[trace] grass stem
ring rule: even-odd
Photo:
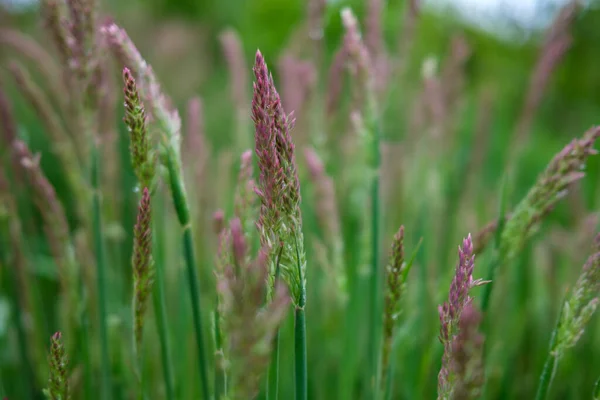
[[[219,299],[217,296],[214,314],[214,341],[216,354],[214,367],[215,371],[214,375],[215,379],[214,385],[214,399],[217,400],[227,396],[226,385],[226,376],[224,366],[222,335],[220,322]]]
[[[273,341],[273,347],[271,361],[269,367],[267,381],[266,400],[277,400],[279,392],[279,352],[280,332],[280,328],[278,328]],[[274,282],[276,286],[280,275],[280,260],[283,249],[283,246],[280,246],[275,271]]]
[[[373,174],[371,184],[371,191],[370,195],[371,205],[371,260],[370,283],[370,306],[369,345],[370,365],[368,381],[370,393],[374,394],[378,375],[379,361],[380,325],[381,327],[382,314],[380,305],[383,298],[381,288],[381,275],[379,266],[380,256],[379,252],[380,240],[380,174],[379,170],[380,164],[379,137],[379,131],[375,114],[375,105],[370,105],[368,116],[370,122],[369,124],[372,136],[372,140],[371,157]]]
[[[166,157],[170,187],[174,205],[183,234],[184,256],[186,267],[192,305],[192,314],[195,333],[198,356],[202,398],[206,400],[210,399],[208,382],[207,367],[204,344],[202,323],[200,301],[200,294],[194,249],[194,242],[191,227],[191,222],[188,202],[186,197],[181,167],[177,160],[177,156],[172,148],[168,148]]]
[[[554,377],[558,363],[558,359],[553,354],[549,353],[545,362],[540,381],[537,391],[535,399],[538,400],[543,400],[547,398],[547,394]]]
[[[165,263],[164,256],[164,238],[163,233],[165,229],[162,217],[162,196],[155,196],[159,201],[159,207],[154,208],[159,212],[155,212],[154,223],[154,233],[153,237],[156,242],[154,247],[155,271],[155,280],[153,294],[153,304],[156,321],[156,326],[160,344],[161,361],[165,386],[165,396],[167,400],[174,400],[174,387],[171,360],[171,353],[169,341],[166,315],[164,267]]]
[[[307,352],[306,329],[305,309],[306,303],[306,286],[300,264],[298,264],[299,283],[301,281],[301,290],[300,297],[295,309],[295,400],[307,400],[307,393],[308,389],[307,384]],[[297,241],[296,243],[296,251],[297,259],[299,262],[300,258]]]
[[[307,400],[307,359],[306,336],[306,328],[305,311],[304,306],[295,308],[295,390],[295,400]]]
[[[110,374],[110,363],[108,345],[107,314],[106,291],[106,271],[104,241],[102,227],[99,180],[100,174],[100,170],[99,151],[98,147],[94,146],[91,153],[92,160],[91,169],[91,177],[93,197],[93,225],[95,248],[97,275],[98,307],[99,309],[99,330],[101,361],[101,399],[108,399],[112,397],[111,393]]]
[[[210,399],[209,392],[207,371],[203,335],[200,301],[199,287],[195,261],[194,248],[191,228],[189,225],[184,228],[183,236],[184,242],[184,254],[186,262],[187,276],[189,284],[192,306],[193,321],[196,337],[196,343],[199,361],[202,394],[204,399]]]

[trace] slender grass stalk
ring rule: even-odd
[[[267,390],[266,395],[267,400],[277,400],[279,393],[279,377],[280,373],[279,371],[280,349],[280,333],[278,329],[275,335],[273,345],[273,350],[272,354],[271,363],[269,367],[268,376]]]
[[[306,329],[305,310],[301,302],[295,310],[295,400],[305,400],[308,398],[307,393],[307,358],[306,335]]]
[[[34,385],[26,385],[25,382],[35,382],[33,370],[30,360],[27,347],[25,329],[23,325],[23,317],[22,312],[24,309],[15,289],[19,287],[17,273],[14,269],[5,268],[13,264],[10,259],[8,251],[11,247],[9,243],[8,236],[10,230],[9,225],[9,216],[2,202],[0,202],[0,262],[10,276],[12,293],[9,293],[15,302],[14,322],[17,333],[18,348],[23,376],[27,380],[21,381],[21,386],[22,394],[27,398],[34,399]]]
[[[557,336],[558,328],[560,321],[560,316],[558,317],[556,328],[553,330],[550,342],[550,350],[547,357],[540,378],[540,382],[536,394],[535,400],[543,400],[547,398],[547,394],[555,375],[558,363],[558,355],[552,351],[555,347],[557,343]],[[562,315],[562,309],[561,312]]]
[[[600,377],[596,382],[594,386],[593,395],[593,400],[599,400],[600,398]]]
[[[99,180],[100,174],[99,150],[97,146],[94,146],[91,151],[92,162],[91,175],[91,179],[93,195],[93,225],[97,274],[98,307],[99,309],[99,330],[101,361],[101,395],[102,399],[110,399],[112,396],[111,392],[110,371],[110,364],[108,342],[106,289],[106,268],[104,242],[102,226],[100,198],[100,184]]]
[[[214,316],[214,334],[215,356],[215,363],[214,367],[215,371],[214,375],[215,379],[214,384],[214,399],[217,400],[227,396],[226,380],[226,376],[224,363],[223,344],[221,326],[221,318],[219,310],[219,298],[217,295]]]
[[[164,270],[165,260],[163,247],[165,227],[162,215],[163,206],[162,195],[155,196],[158,203],[155,208],[154,227],[154,232],[153,237],[155,241],[154,247],[155,271],[155,281],[153,293],[153,304],[156,321],[156,327],[160,343],[161,361],[165,386],[165,395],[167,400],[174,400],[174,387],[170,345],[168,333],[168,326],[166,314],[165,292],[164,281]]]
[[[206,364],[201,313],[199,288],[194,249],[194,243],[191,229],[189,209],[184,190],[183,182],[179,171],[176,166],[175,155],[172,151],[168,151],[167,158],[167,166],[169,171],[172,196],[182,230],[184,250],[184,255],[192,305],[192,312],[199,363],[202,394],[204,399],[210,399],[209,393],[207,369]]]
[[[366,159],[370,175],[370,255],[369,312],[368,340],[369,368],[368,382],[369,392],[374,396],[379,362],[379,348],[381,325],[381,300],[380,247],[380,220],[381,216],[380,181],[380,167],[381,163],[379,114],[375,91],[375,77],[372,60],[361,36],[356,18],[349,8],[344,8],[341,13],[342,20],[345,30],[344,44],[355,73],[357,84],[355,90],[355,96],[360,102],[361,114],[357,116],[364,121],[363,132],[358,132],[363,135],[365,141],[364,145],[367,150]]]
[[[80,323],[78,335],[80,343],[79,346],[79,355],[83,364],[83,380],[84,394],[85,398],[92,398],[93,394],[92,383],[92,366],[90,358],[90,340],[89,336],[90,324],[86,298],[84,278],[83,274],[79,274],[79,280],[78,284],[79,288],[79,293],[81,301],[81,308],[79,312],[79,321]]]
[[[381,282],[379,263],[380,206],[379,189],[379,175],[377,174],[372,178],[371,187],[371,260],[370,283],[370,314],[369,337],[369,353],[371,357],[370,378],[370,384],[377,384],[372,379],[377,378],[377,371],[379,363],[379,337],[381,314],[380,310]],[[373,155],[379,159],[378,143],[377,150],[373,150]]]
[[[296,254],[298,262],[297,268],[300,282],[301,282],[301,292],[295,310],[295,389],[295,400],[307,400],[308,396],[307,377],[307,353],[306,330],[305,308],[306,302],[306,286],[300,261],[300,254],[296,237]]]
[[[279,393],[279,356],[280,334],[280,328],[278,328],[275,334],[273,344],[273,348],[271,362],[269,366],[267,382],[266,399],[269,400],[277,400]],[[279,254],[278,254],[275,272],[274,281],[276,286],[280,276],[280,264],[283,246],[280,246]]]
[[[559,361],[568,349],[574,347],[583,334],[587,324],[598,307],[600,300],[598,293],[600,289],[600,234],[596,236],[592,255],[589,256],[575,285],[562,303],[559,316],[551,338],[548,355],[540,379],[536,396],[536,400],[545,400],[548,392],[554,378]]]
[[[109,24],[100,30],[108,41],[118,60],[131,69],[135,76],[139,76],[138,83],[141,96],[151,106],[152,112],[161,133],[159,151],[161,162],[167,170],[172,199],[182,231],[184,249],[183,250],[189,284],[199,368],[202,395],[204,399],[209,399],[209,388],[203,335],[199,287],[194,249],[194,242],[191,228],[190,209],[186,194],[180,155],[180,139],[181,122],[178,112],[171,107],[171,102],[163,92],[152,69],[143,58],[125,31],[114,24]]]
[[[186,262],[187,276],[189,284],[192,303],[193,322],[195,331],[197,351],[200,364],[200,370],[202,394],[204,399],[210,399],[209,393],[208,380],[203,335],[199,290],[194,251],[194,244],[188,215],[188,221],[184,226],[183,238],[184,242],[184,255]]]

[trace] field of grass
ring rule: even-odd
[[[197,10],[185,1],[121,4],[107,0],[42,0],[34,13],[8,17],[0,11],[0,71],[0,399],[434,399],[600,399],[600,323],[594,312],[600,299],[599,162],[596,152],[600,115],[592,29],[600,14],[574,0],[561,9],[550,27],[527,41],[511,44],[464,26],[450,16],[425,7],[418,0],[394,1],[369,0],[331,3],[321,0],[248,2],[236,12],[200,1]]]

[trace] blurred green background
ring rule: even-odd
[[[424,242],[411,277],[397,352],[398,398],[433,398],[441,351],[436,335],[439,328],[436,307],[446,298],[458,243],[469,232],[474,234],[497,214],[500,184],[509,164],[511,136],[522,115],[532,74],[548,36],[547,29],[559,9],[559,4],[540,1],[539,20],[531,28],[501,15],[479,22],[485,29],[465,20],[458,11],[427,1],[417,21],[403,82],[393,82],[383,109],[383,137],[392,150],[391,159],[402,159],[401,170],[388,169],[385,221],[386,243],[401,223],[406,224],[409,247],[423,236]],[[210,175],[219,176],[219,155],[228,150],[236,134],[235,109],[230,92],[231,81],[218,36],[227,28],[236,29],[243,42],[248,74],[257,47],[263,52],[279,85],[282,72],[277,63],[287,51],[300,59],[311,59],[306,32],[307,0],[103,0],[101,7],[103,17],[111,18],[127,30],[183,114],[189,98],[199,95],[203,100]],[[489,398],[532,398],[546,353],[549,336],[565,289],[574,283],[597,230],[597,213],[600,202],[600,159],[591,158],[585,179],[551,214],[518,263],[504,270],[495,289],[495,329],[490,336]],[[517,173],[509,184],[509,209],[523,197],[554,154],[573,138],[600,121],[600,51],[600,6],[592,1],[582,9],[568,29],[573,41],[550,75],[532,119],[523,155],[515,161]],[[322,287],[312,289],[308,302],[309,336],[309,398],[337,399],[341,377],[349,369],[359,370],[364,356],[364,337],[359,337],[354,356],[345,356],[341,338],[345,327],[339,312],[321,313]],[[120,133],[116,140],[121,164],[117,165],[121,194],[106,193],[106,217],[113,287],[110,309],[116,320],[113,335],[118,336],[119,322],[128,318],[130,229],[134,222],[136,201],[128,159],[127,140],[120,114],[115,117]],[[426,140],[425,150],[418,145],[433,117],[429,113],[418,123],[419,102],[423,93],[423,66],[426,60],[435,57],[442,71],[452,53],[452,42],[460,36],[469,49],[467,57],[451,80],[460,87],[450,102],[457,107],[445,124],[453,140]],[[596,317],[582,340],[562,363],[550,397],[557,399],[589,399],[593,382],[600,376],[600,326]],[[55,163],[39,120],[15,87],[4,66],[19,54],[7,47],[0,47],[0,77],[12,101],[21,134],[35,151],[42,152],[42,167],[69,210],[74,202]],[[366,1],[328,1],[324,21],[324,58],[316,91],[321,96],[326,96],[328,67],[343,35],[339,10],[349,5],[363,21]],[[35,250],[32,264],[44,296],[50,303],[56,290],[51,264],[41,230],[34,223],[26,232]],[[9,28],[30,34],[47,45],[36,7],[15,12],[14,5],[0,12],[0,29]],[[400,44],[407,1],[389,0],[382,18],[386,49],[393,55]],[[190,329],[188,298],[178,290],[179,271],[174,270],[168,285],[168,304],[173,313],[173,335]],[[0,310],[0,335],[2,372],[13,378],[16,373],[9,320]],[[203,288],[211,305],[212,278],[210,232],[200,233]],[[361,293],[366,287],[360,267],[347,266],[354,289],[357,323],[363,331]],[[291,398],[292,351],[282,355],[282,398]],[[193,364],[183,346],[175,350],[177,376],[193,376]],[[340,206],[345,238],[356,239],[356,215]],[[314,206],[308,199],[303,204],[308,239],[316,229]],[[352,386],[346,390],[353,398],[360,398],[362,382],[350,373]],[[179,244],[176,238],[168,238],[167,254],[177,254]],[[477,262],[481,277],[489,256],[485,252]],[[311,118],[307,109],[295,112],[299,120]],[[46,333],[57,330],[48,315]],[[310,199],[313,190],[307,183],[303,198]],[[197,393],[193,383],[181,398]],[[11,393],[10,379],[6,379],[4,391]],[[349,120],[348,112],[341,111],[339,119]],[[117,375],[125,368],[124,364],[114,367]],[[7,296],[1,295],[0,306],[8,303]],[[291,338],[291,320],[285,334]],[[350,266],[353,254],[346,255]],[[120,103],[120,90],[115,95]]]

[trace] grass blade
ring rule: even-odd
[[[102,388],[101,393],[102,399],[108,399],[112,397],[111,391],[110,374],[110,364],[108,344],[106,288],[106,271],[104,241],[102,229],[102,225],[99,186],[100,169],[99,152],[98,148],[94,146],[91,153],[92,159],[92,166],[91,175],[93,195],[93,225],[95,248],[97,275],[98,307],[99,309],[99,330],[101,361],[101,376]]]

